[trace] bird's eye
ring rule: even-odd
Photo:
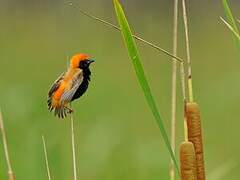
[[[87,59],[85,60],[80,61],[79,66],[79,68],[84,69],[82,68],[87,68],[88,66],[87,60],[88,61]]]
[[[79,68],[84,69],[84,68],[88,68],[89,67],[91,63],[96,62],[94,60],[90,59],[87,59],[80,61],[79,66]]]

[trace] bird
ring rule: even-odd
[[[71,109],[70,104],[73,101],[79,98],[85,93],[88,88],[88,87],[90,80],[91,72],[89,67],[91,63],[95,62],[94,60],[90,59],[90,56],[86,54],[80,53],[72,56],[69,66],[66,72],[62,73],[53,83],[50,88],[48,92],[47,102],[48,108],[50,112],[54,111],[54,115],[59,117],[63,119],[64,118],[69,114],[73,113],[73,109]]]

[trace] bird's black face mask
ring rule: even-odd
[[[82,60],[84,61],[80,61],[79,66],[79,68],[84,69],[88,68],[90,64],[94,62],[94,60]]]

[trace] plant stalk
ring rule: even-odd
[[[171,146],[174,154],[175,154],[176,140],[176,89],[177,67],[177,63],[174,58],[172,64],[172,87],[171,112]],[[176,56],[177,56],[177,43],[178,38],[177,34],[178,30],[178,0],[174,0],[174,6],[173,25],[173,55]],[[175,180],[174,163],[171,158],[170,167],[170,178],[171,180]]]
[[[52,179],[51,176],[49,165],[47,153],[46,144],[44,135],[42,135],[42,139],[44,151],[45,161],[47,172],[48,180],[51,180]]]
[[[187,61],[188,77],[188,90],[189,98],[189,102],[193,102],[194,101],[193,94],[192,76],[191,63],[190,51],[189,38],[188,21],[187,17],[186,6],[185,0],[182,0],[183,16],[184,23],[185,35],[186,47],[187,57]]]
[[[73,112],[71,115],[71,137],[72,149],[73,165],[73,179],[76,180],[77,180],[77,167],[76,158],[76,154],[75,139],[74,127],[74,123]]]
[[[15,176],[13,171],[12,168],[11,162],[10,160],[8,147],[7,143],[7,139],[5,130],[3,120],[1,109],[0,110],[0,127],[2,135],[4,150],[6,160],[7,164],[8,172],[8,179],[11,180],[15,180]]]

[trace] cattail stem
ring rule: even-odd
[[[185,72],[184,65],[182,62],[180,65],[180,72],[181,84],[182,90],[183,100],[183,104],[184,118],[183,116],[184,120],[184,125],[183,123],[184,131],[184,139],[187,143],[188,139],[188,131],[186,116],[186,100],[187,102],[186,93],[186,87],[185,80],[186,82],[185,76]]]
[[[185,142],[188,142],[188,128],[187,123],[187,119],[184,115],[184,138]]]
[[[51,176],[49,165],[47,152],[45,139],[43,135],[42,134],[42,139],[44,151],[45,161],[47,172],[48,180],[51,180],[52,179]]]
[[[76,180],[77,180],[77,170],[76,155],[75,140],[74,126],[74,122],[73,113],[71,115],[71,138],[72,148],[73,164],[73,179]]]
[[[188,89],[189,97],[189,101],[192,102],[194,101],[193,95],[192,78],[191,61],[190,52],[189,37],[188,22],[186,9],[186,5],[185,0],[182,0],[183,15],[184,25],[185,33],[186,49],[187,55],[188,77]]]
[[[8,171],[8,179],[11,180],[15,180],[15,176],[13,172]]]
[[[106,25],[119,31],[121,31],[121,29],[117,26],[109,22],[104,20],[89,13],[81,9],[80,7],[74,6],[72,1],[68,1],[68,4],[73,7],[77,9],[80,13],[88,17],[101,23]],[[169,56],[180,62],[183,62],[183,60],[179,57],[176,56],[164,49],[144,39],[136,35],[132,35],[134,38],[146,44],[159,51],[160,51]]]
[[[183,16],[184,25],[185,33],[186,48],[187,56],[187,66],[188,76],[187,74],[188,79],[187,84],[188,82],[188,91],[189,103],[185,103],[185,132],[186,130],[185,137],[186,135],[187,133],[187,137],[184,138],[187,139],[188,136],[188,140],[193,143],[194,151],[195,149],[196,165],[196,171],[197,177],[194,179],[201,180],[205,180],[205,169],[204,165],[203,148],[202,136],[201,127],[200,113],[198,105],[194,102],[193,88],[192,81],[192,73],[191,64],[190,51],[188,25],[186,6],[185,0],[182,0]]]
[[[195,152],[193,143],[189,142],[183,142],[180,146],[180,156],[181,180],[197,180],[197,176],[196,159]]]
[[[183,101],[184,105],[185,104],[187,100],[186,93],[186,85],[185,80],[186,82],[185,73],[184,63],[181,63],[180,66],[180,73],[181,85],[182,89]]]
[[[193,94],[192,80],[192,78],[190,75],[188,78],[188,84],[189,98],[189,102],[193,102],[194,101]]]
[[[9,155],[8,147],[7,143],[7,139],[5,130],[3,120],[1,109],[0,110],[0,127],[2,135],[3,141],[3,143],[5,155],[6,160],[8,169],[8,179],[11,180],[15,180],[15,177],[14,172],[13,172],[11,163]]]
[[[205,170],[204,163],[203,144],[203,140],[202,136],[201,125],[200,112],[199,107],[197,103],[187,103],[186,108],[186,113],[188,129],[188,137],[189,141],[193,143],[194,145],[196,155],[197,167],[197,174],[198,180],[205,180]]]
[[[176,89],[177,67],[177,63],[173,58],[172,67],[172,94],[171,113],[171,145],[173,153],[175,154],[176,134]],[[177,41],[178,19],[178,0],[174,0],[174,6],[173,25],[173,55],[176,56],[177,54]],[[170,166],[170,178],[171,180],[175,180],[174,163],[171,159]]]

